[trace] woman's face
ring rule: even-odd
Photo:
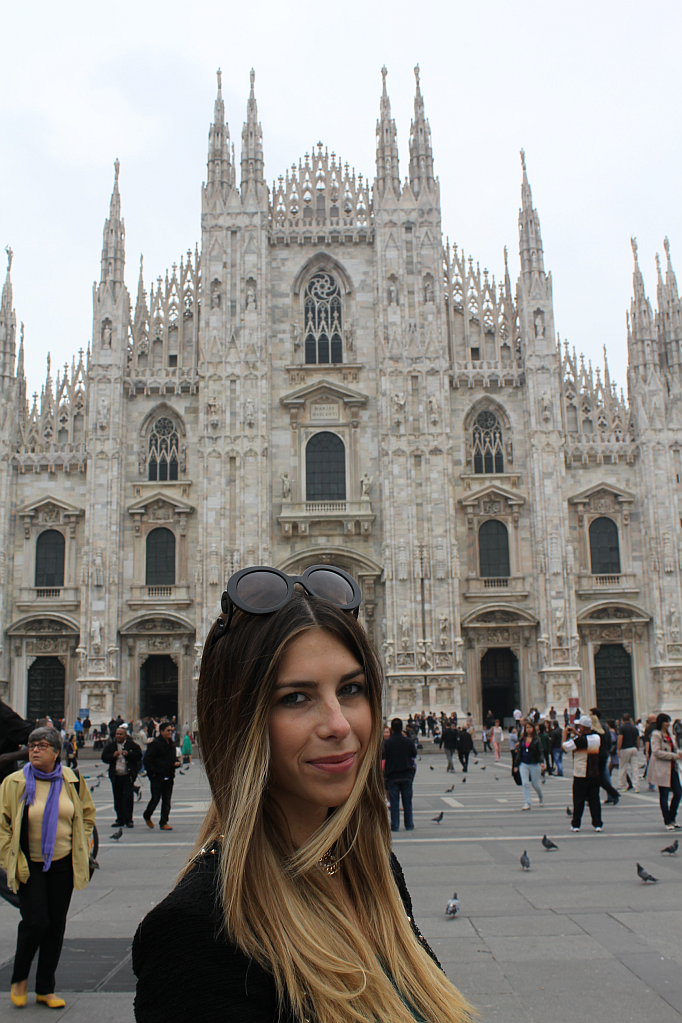
[[[525,734],[526,738],[532,738],[533,734],[533,726],[530,724],[526,724],[525,729]]]
[[[54,770],[58,754],[56,750],[43,739],[40,739],[37,745],[29,746],[29,759],[34,768],[44,773],[50,773]]]
[[[288,818],[319,814],[323,810],[341,805],[349,796],[370,741],[372,721],[363,666],[335,636],[317,628],[302,634],[291,641],[283,656],[270,710],[269,731],[271,754],[270,790]]]
[[[390,728],[389,726],[385,726],[383,730],[383,736],[384,740],[390,738],[391,732]]]
[[[670,723],[669,721],[663,721],[661,726],[661,730],[664,735],[666,735],[667,734],[669,729]]]

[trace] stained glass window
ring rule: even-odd
[[[342,363],[342,305],[340,289],[333,276],[325,271],[319,271],[310,280],[305,290],[304,302],[305,318],[305,360],[306,364],[325,363]]]

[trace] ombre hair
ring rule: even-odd
[[[198,729],[212,800],[184,875],[204,846],[216,841],[220,846],[222,904],[226,937],[273,976],[282,1008],[288,1007],[298,1020],[313,1019],[318,1023],[414,1023],[415,1013],[429,1023],[464,1023],[474,1012],[423,948],[413,930],[400,897],[391,868],[391,840],[380,761],[382,737],[382,672],[376,653],[357,619],[323,599],[297,593],[272,616],[252,616],[236,612],[226,633],[214,642],[215,625],[207,640],[201,666],[197,699]],[[284,651],[294,638],[312,630],[322,630],[337,639],[364,667],[372,722],[371,737],[350,795],[344,804],[330,810],[324,825],[298,849],[294,848],[287,823],[268,789],[270,769],[269,717]],[[340,887],[318,863],[330,849],[338,860],[357,921],[349,917]]]

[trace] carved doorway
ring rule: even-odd
[[[140,717],[166,718],[170,719],[178,714],[178,668],[171,656],[167,655],[151,655],[140,665]]]
[[[594,656],[596,695],[597,705],[602,712],[604,721],[609,718],[618,719],[622,717],[623,712],[629,712],[634,720],[634,702],[631,655],[627,652],[622,644],[606,644],[601,646]]]
[[[28,670],[27,719],[33,721],[49,716],[57,727],[59,720],[64,719],[65,709],[65,666],[58,657],[36,657]]]
[[[519,666],[518,659],[510,648],[489,648],[481,660],[481,707],[484,718],[490,710],[494,717],[504,723],[505,718],[512,718],[514,709],[520,706]]]

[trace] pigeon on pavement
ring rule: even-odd
[[[478,764],[478,759],[474,759],[474,764]]]
[[[485,765],[480,768],[481,771],[485,771],[486,769],[486,765]]]
[[[467,779],[465,778],[467,777],[463,777],[462,779],[462,783],[465,784]]]
[[[453,784],[450,788],[446,790],[446,793],[450,793],[454,791],[455,785]]]
[[[436,817],[432,819],[434,823],[440,824],[443,819],[444,815],[444,811],[441,811]]]
[[[572,817],[572,812],[571,808],[567,806],[566,809],[566,815],[570,817]]]
[[[543,847],[548,851],[557,850],[559,848],[552,840],[548,839],[546,835],[543,835],[542,842]]]
[[[432,765],[428,765],[430,766],[430,770],[433,771],[434,771],[434,767]]]
[[[668,846],[661,850],[661,854],[666,853],[670,855],[673,855],[677,853],[679,846],[679,840],[676,839],[672,844]]]
[[[446,915],[452,918],[455,917],[460,908],[460,903],[457,897],[457,893],[455,892],[452,899],[448,900],[446,908]]]
[[[523,870],[530,870],[530,861],[526,851],[525,850],[520,858],[520,862]]]
[[[496,775],[495,778],[496,781],[499,781],[499,776]]]
[[[116,832],[111,835],[111,837],[114,841],[118,841],[122,836],[123,832],[122,833],[122,828],[119,828]]]
[[[657,879],[650,874],[637,862],[637,874],[645,884],[648,881],[655,883],[659,880]]]

